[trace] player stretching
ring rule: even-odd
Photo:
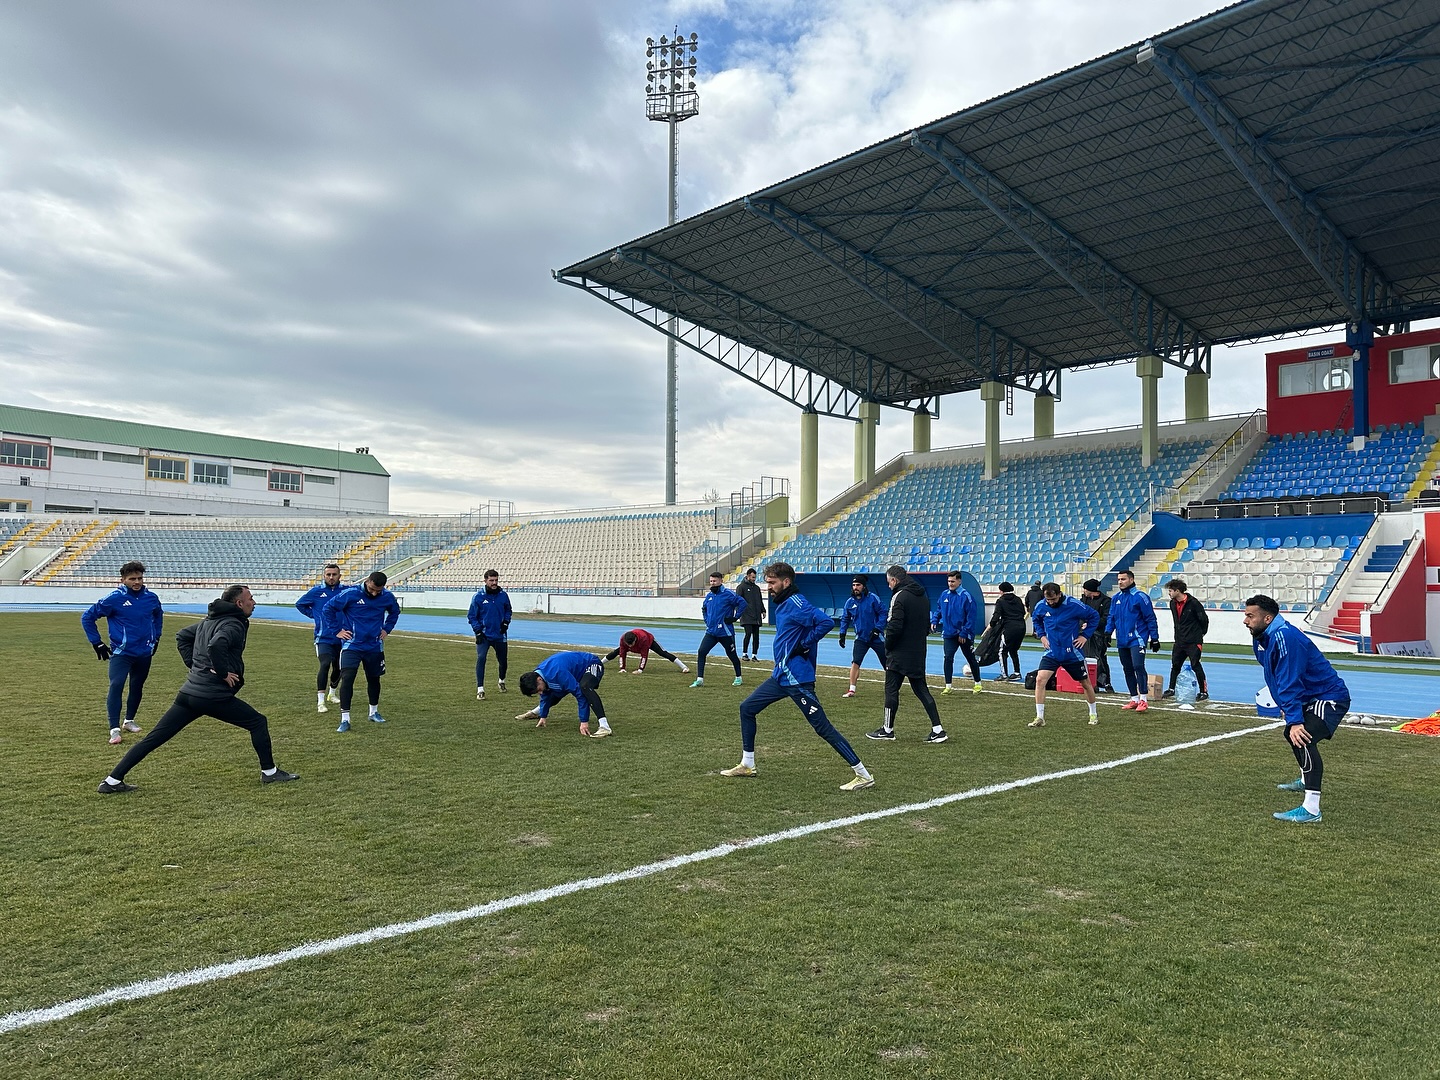
[[[1284,734],[1301,769],[1300,779],[1276,786],[1283,791],[1303,791],[1303,804],[1291,810],[1272,814],[1278,820],[1300,823],[1321,822],[1320,801],[1323,767],[1318,742],[1332,738],[1350,705],[1349,689],[1306,634],[1280,616],[1277,601],[1265,595],[1256,595],[1245,601],[1244,622],[1253,637],[1253,650],[1274,701],[1280,707],[1285,724]]]
[[[99,660],[108,663],[109,688],[106,704],[110,745],[118,745],[123,740],[119,706],[127,677],[130,686],[122,730],[141,732],[136,719],[152,657],[158,647],[164,614],[159,598],[144,586],[145,565],[138,561],[128,561],[120,569],[121,586],[88,608],[81,617],[82,627]],[[102,642],[96,623],[99,618],[106,619],[110,642],[108,646]]]
[[[873,651],[883,671],[886,667],[886,647],[883,635],[886,627],[886,609],[883,603],[868,590],[868,578],[857,574],[852,580],[852,596],[845,602],[838,645],[844,650],[847,631],[853,625],[855,637],[851,658],[848,689],[842,697],[853,698],[856,694],[859,674],[866,651]]]
[[[1042,601],[1036,607],[1032,617],[1034,630],[1045,649],[1036,675],[1035,700],[1036,718],[1028,726],[1034,728],[1044,727],[1046,688],[1056,670],[1063,670],[1082,687],[1089,710],[1089,725],[1099,724],[1095,691],[1089,679],[1085,656],[1085,646],[1090,635],[1096,631],[1098,616],[1094,608],[1074,598],[1065,596],[1057,583],[1049,582],[1042,587]]]
[[[621,660],[620,673],[624,674],[628,673],[627,662],[628,655],[633,652],[640,656],[636,673],[641,674],[645,672],[649,655],[652,651],[663,659],[670,661],[683,673],[687,673],[689,668],[673,654],[668,652],[661,647],[654,635],[640,627],[625,632],[621,635],[619,646],[604,657],[602,662],[607,663],[617,657]]]
[[[598,739],[605,738],[613,734],[597,689],[605,673],[601,658],[589,652],[574,651],[554,654],[542,661],[535,670],[523,673],[519,680],[520,691],[527,697],[539,696],[539,704],[534,708],[518,715],[516,719],[537,719],[536,728],[545,727],[550,710],[568,695],[576,697],[580,735]],[[592,710],[597,718],[598,729],[592,733],[589,722]]]
[[[512,615],[511,603],[507,593],[499,587],[499,573],[494,569],[485,571],[483,588],[475,594],[469,607],[468,620],[474,633],[477,652],[476,669],[477,700],[484,700],[484,680],[487,652],[494,648],[498,666],[498,686],[501,693],[506,693],[505,679],[508,665],[508,628]]]
[[[399,620],[400,608],[393,594],[386,588],[387,576],[379,570],[370,574],[360,586],[347,589],[326,602],[325,613],[342,627],[336,636],[343,641],[339,693],[342,716],[336,733],[348,732],[350,728],[350,713],[355,682],[359,669],[363,667],[366,677],[370,720],[376,723],[386,722],[379,712],[381,678],[385,673],[384,641]]]
[[[325,613],[325,607],[329,600],[345,588],[341,583],[341,572],[337,563],[326,563],[322,573],[322,582],[308,590],[295,604],[297,611],[314,621],[315,648],[319,666],[317,674],[317,713],[327,713],[327,703],[339,703],[339,698],[336,692],[340,679],[340,655],[342,643],[337,635],[339,628]]]
[[[775,632],[772,641],[774,669],[769,679],[748,696],[739,708],[742,739],[742,760],[738,765],[720,772],[724,777],[753,777],[757,775],[754,746],[759,712],[785,697],[793,700],[817,734],[830,744],[851,767],[856,775],[840,789],[850,791],[871,787],[875,781],[845,737],[829,721],[815,695],[815,658],[820,640],[834,627],[834,620],[814,606],[794,588],[795,571],[789,564],[777,562],[765,568],[765,582],[771,598],[770,613]]]

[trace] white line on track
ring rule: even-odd
[[[1272,730],[1281,723],[1277,721],[1263,725],[1212,735],[1106,761],[975,788],[923,801],[855,814],[725,844],[596,877],[589,877],[492,901],[483,904],[305,944],[277,952],[135,982],[44,1008],[13,1012],[0,1017],[0,1034],[59,1020],[108,1005],[152,997],[186,987],[205,984],[309,958],[448,925],[487,917],[506,911],[657,874],[754,848],[892,817],[938,808],[957,802],[1002,793],[1052,781],[1104,771],[1198,747]]]

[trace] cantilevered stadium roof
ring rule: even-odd
[[[1030,390],[1058,391],[1061,372],[1155,354],[1178,366],[1208,370],[1211,346],[1342,324],[1392,329],[1440,312],[1440,8],[1434,0],[1251,0],[891,139],[567,267],[555,276],[658,328],[685,344],[806,409],[853,417],[862,399],[913,408],[992,379]]]

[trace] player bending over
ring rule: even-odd
[[[621,635],[619,646],[604,657],[602,662],[607,663],[618,657],[621,663],[620,673],[628,674],[627,659],[632,652],[639,656],[639,663],[635,673],[640,674],[646,670],[649,655],[652,651],[662,658],[671,662],[683,673],[688,673],[688,668],[676,655],[668,652],[661,647],[654,635],[640,627],[625,632]]]
[[[601,658],[590,652],[574,651],[554,654],[542,661],[535,670],[520,675],[519,688],[525,697],[540,697],[536,707],[518,715],[516,719],[537,719],[536,728],[545,727],[550,710],[566,696],[573,695],[577,702],[580,735],[600,739],[613,734],[597,689],[605,673]],[[597,718],[598,730],[591,732],[589,723],[592,710]]]

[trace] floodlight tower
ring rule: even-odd
[[[649,120],[668,123],[669,129],[668,202],[668,224],[675,224],[677,210],[677,131],[679,123],[698,114],[699,102],[695,80],[698,37],[693,31],[687,39],[677,29],[673,37],[647,38],[646,116]],[[675,336],[678,322],[672,317],[668,323],[666,380],[665,503],[672,506],[677,502],[677,373]]]

